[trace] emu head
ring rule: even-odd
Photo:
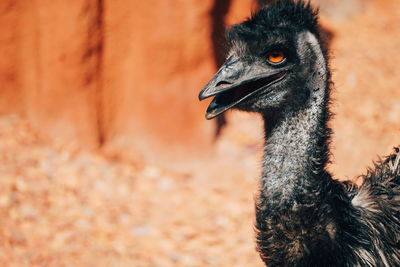
[[[234,108],[241,110],[265,113],[278,110],[284,110],[284,106],[300,106],[307,102],[313,90],[322,85],[316,82],[323,80],[325,84],[328,76],[323,46],[319,43],[319,27],[317,21],[317,12],[302,1],[282,0],[260,10],[249,19],[240,24],[233,26],[228,33],[229,52],[226,61],[209,83],[203,88],[199,95],[199,100],[214,97],[206,112],[206,118],[211,119],[229,109]]]

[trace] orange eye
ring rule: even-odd
[[[268,61],[273,64],[278,64],[283,62],[286,58],[286,57],[284,52],[279,50],[275,50],[275,51],[270,52],[267,56]]]

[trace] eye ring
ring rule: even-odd
[[[267,53],[267,62],[272,65],[277,66],[275,65],[280,65],[286,62],[287,57],[286,56],[285,52],[281,50],[273,50]]]

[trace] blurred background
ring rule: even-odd
[[[240,22],[258,9],[262,1],[250,0],[72,0],[1,0],[0,5],[0,228],[0,266],[262,266],[255,249],[253,227],[253,200],[257,187],[263,138],[260,118],[253,114],[230,112],[217,120],[205,121],[204,114],[207,103],[198,103],[197,94],[224,60],[225,26]],[[394,145],[399,145],[400,121],[400,98],[398,66],[400,59],[400,2],[396,0],[313,0],[321,10],[321,19],[331,50],[331,66],[335,83],[332,109],[336,115],[331,123],[334,133],[332,145],[333,162],[330,168],[337,179],[353,179],[364,172],[379,155],[388,155]]]

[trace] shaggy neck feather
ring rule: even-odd
[[[319,197],[318,191],[326,181],[331,179],[325,169],[328,159],[327,153],[330,130],[326,125],[329,113],[327,105],[329,94],[327,69],[325,60],[319,44],[314,35],[306,32],[298,36],[300,50],[307,50],[316,58],[315,63],[311,70],[312,75],[301,90],[309,94],[305,103],[287,105],[286,109],[280,112],[279,118],[271,121],[271,117],[264,117],[266,134],[265,153],[261,186],[262,196],[271,199],[270,203],[291,204],[295,205],[298,199],[312,202]],[[298,54],[307,54],[302,51]]]

